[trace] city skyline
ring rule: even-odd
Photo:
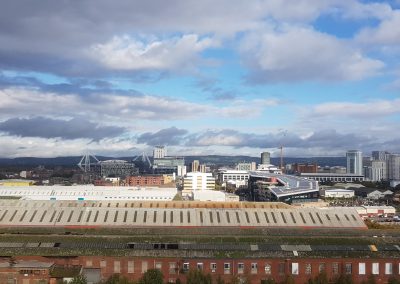
[[[284,156],[297,157],[324,156],[344,156],[348,149],[358,149],[369,156],[373,150],[400,153],[400,96],[400,32],[400,1],[304,0],[291,7],[286,1],[175,1],[169,2],[154,0],[144,3],[129,1],[108,2],[87,0],[77,3],[44,1],[37,3],[18,1],[3,4],[0,13],[0,124],[0,157],[47,157],[80,155],[87,151],[106,156],[130,156],[152,152],[155,145],[167,145],[168,153],[183,155],[239,155],[258,156],[266,150],[274,157],[279,156],[279,147],[284,146]]]

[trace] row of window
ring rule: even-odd
[[[342,267],[340,263],[336,262],[331,263],[329,268],[325,263],[312,264],[308,263],[301,264],[294,262],[289,265],[289,272],[293,275],[298,275],[303,273],[306,275],[310,275],[314,273],[320,273],[329,269],[332,274],[340,274],[341,272],[345,274],[350,274],[367,275],[367,266],[370,266],[371,270],[368,274],[378,275],[381,274],[381,264],[377,262],[374,262],[369,264],[362,262],[356,264],[350,263],[344,263]],[[246,273],[257,274],[261,273],[264,274],[269,275],[273,273],[273,269],[277,269],[278,274],[282,275],[286,273],[286,262],[278,263],[277,267],[273,267],[271,263],[266,263],[260,268],[260,264],[255,262],[246,267],[245,263],[239,261],[234,268],[231,262],[225,262],[223,265],[223,270],[224,274],[242,274]],[[193,269],[204,270],[204,263],[198,262],[194,267],[188,262],[184,262],[182,265],[182,271],[185,272]],[[177,274],[179,269],[178,263],[174,262],[168,262],[168,268],[169,274]],[[382,271],[385,275],[392,275],[393,273],[394,264],[390,262],[386,262],[384,265],[384,271]],[[142,273],[146,272],[149,268],[149,261],[141,261],[140,265],[138,268]],[[113,261],[113,273],[121,273],[121,261]],[[127,272],[133,274],[135,271],[135,262],[132,260],[127,262]],[[217,263],[210,263],[209,266],[211,273],[217,273]],[[163,262],[151,262],[153,264],[155,269],[163,269]],[[107,268],[107,262],[105,259],[100,262],[100,268]],[[92,267],[94,263],[90,259],[86,261],[86,267]],[[400,262],[398,265],[398,272],[400,275]],[[358,271],[353,271],[356,266]]]
[[[388,262],[384,264],[384,275],[393,275],[393,263]],[[376,275],[380,275],[380,263],[375,262],[371,264],[371,274]],[[300,267],[299,263],[291,263],[291,275],[300,275]],[[303,268],[304,274],[309,275],[313,274],[313,265],[310,263],[305,263]],[[366,263],[358,263],[358,275],[366,275],[367,265]],[[345,274],[353,274],[353,263],[345,263],[343,269]],[[257,274],[262,271],[259,271],[258,263],[251,263],[249,268],[251,274]],[[331,274],[339,274],[340,272],[339,263],[335,262],[331,264]],[[245,273],[245,263],[237,263],[237,268],[236,273],[241,274]],[[267,263],[263,266],[263,273],[268,274],[272,274],[272,265]],[[231,274],[231,263],[224,263],[223,269],[225,274]],[[278,263],[278,274],[285,274],[285,263]],[[318,274],[326,270],[326,263],[318,263]],[[217,263],[210,263],[210,268],[211,272],[216,272],[217,268]],[[190,267],[188,262],[183,264],[183,271],[189,271]],[[203,270],[203,263],[197,263],[196,269]],[[400,262],[398,268],[399,273],[400,275]]]

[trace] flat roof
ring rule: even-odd
[[[363,175],[351,174],[331,173],[300,173],[300,176],[310,176],[317,177],[330,176],[347,177],[364,177]]]

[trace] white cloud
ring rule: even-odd
[[[101,94],[94,93],[89,95],[67,94],[61,94],[20,87],[18,88],[13,87],[0,90],[0,119],[7,119],[11,117],[19,117],[42,116],[62,118],[73,118],[82,117],[95,122],[100,121],[109,125],[116,125],[126,127],[132,127],[132,123],[142,120],[165,121],[163,120],[199,119],[199,116],[206,118],[212,117],[225,118],[248,118],[260,116],[266,107],[275,105],[279,102],[275,99],[251,100],[245,102],[241,101],[233,101],[220,106],[198,102],[191,102],[186,100],[152,95],[127,95],[109,94],[105,93]]]
[[[329,81],[358,80],[375,75],[379,72],[384,65],[381,61],[369,58],[364,56],[361,51],[352,46],[350,42],[340,40],[333,36],[318,32],[310,28],[286,26],[278,30],[265,29],[259,33],[253,33],[249,37],[245,38],[240,50],[244,58],[244,62],[250,69],[249,79],[258,83],[271,82],[298,81]]]
[[[128,155],[133,155],[141,152],[133,139],[120,139],[116,138],[108,139],[103,139],[96,142],[92,142],[87,139],[78,139],[72,140],[52,139],[38,138],[34,137],[30,138],[24,137],[16,139],[14,136],[0,136],[0,157],[7,157],[11,158],[16,157],[47,157],[68,156],[83,155],[87,150],[91,153],[99,155],[119,156]]]
[[[393,100],[378,100],[362,103],[338,102],[323,103],[318,105],[313,108],[312,115],[323,116],[331,116],[344,117],[342,116],[360,118],[367,118],[373,116],[388,116],[388,115],[400,113],[400,99],[395,99]]]
[[[152,70],[165,71],[172,70],[193,69],[200,60],[198,54],[208,48],[218,46],[218,42],[208,37],[202,38],[194,34],[188,34],[181,37],[172,38],[161,40],[152,40],[147,43],[125,35],[120,37],[116,36],[111,40],[104,44],[97,44],[93,46],[90,51],[92,58],[99,61],[105,66],[114,70]]]
[[[382,21],[377,27],[369,28],[365,28],[356,36],[356,40],[362,43],[371,44],[375,46],[386,45],[396,45],[400,44],[400,11],[393,11],[390,16]]]

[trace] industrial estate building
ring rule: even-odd
[[[95,200],[99,201],[106,200],[172,200],[177,193],[176,187],[166,188],[137,187],[99,186],[86,185],[88,186],[41,186],[19,187],[0,187],[0,196],[9,197],[19,197],[25,200],[82,200]]]
[[[249,203],[229,202],[225,203],[177,202],[162,202],[158,199],[151,202],[120,200],[104,200],[100,202],[88,201],[56,201],[0,200],[0,227],[6,227],[15,226],[19,228],[26,226],[31,227],[103,227],[182,227],[186,228],[215,227],[280,228],[339,228],[366,229],[366,226],[355,210],[351,208],[331,209],[301,208],[291,207],[281,203]]]

